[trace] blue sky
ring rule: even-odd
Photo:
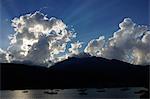
[[[11,26],[11,21],[14,17],[18,17],[27,13],[31,13],[36,11],[40,9],[42,13],[46,14],[49,18],[53,16],[57,18],[62,19],[67,25],[72,26],[72,24],[74,28],[77,33],[77,39],[83,42],[85,41],[84,46],[92,39],[98,38],[101,34],[107,37],[110,37],[113,33],[114,32],[118,30],[118,25],[124,18],[128,17],[138,24],[149,25],[148,14],[150,13],[148,12],[149,6],[149,0],[1,0],[0,3],[0,48],[4,48],[5,49],[8,45],[9,40],[8,39],[8,35],[14,32]]]

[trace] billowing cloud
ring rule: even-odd
[[[120,29],[116,32],[113,35],[113,36],[106,41],[103,36],[102,36],[98,39],[91,40],[88,44],[84,51],[84,52],[88,53],[93,56],[102,57],[104,57],[110,59],[116,59],[128,62],[134,64],[139,64],[146,65],[150,64],[150,42],[149,44],[150,38],[150,32],[147,26],[140,25],[136,25],[130,18],[125,18],[122,23],[119,24]]]
[[[8,53],[2,49],[0,47],[0,63],[5,63],[9,62],[9,57],[10,57]]]
[[[6,52],[0,48],[0,62],[7,62],[6,57]]]
[[[88,44],[84,50],[85,53],[88,53],[93,56],[100,56],[102,48],[104,47],[105,41],[105,37],[103,36],[101,36],[97,39],[91,40]]]
[[[10,45],[7,50],[10,54],[11,58],[11,61],[27,62],[40,65],[45,64],[52,64],[57,62],[60,61],[65,58],[67,55],[63,56],[65,57],[63,58],[59,54],[65,53],[67,44],[75,37],[76,37],[75,33],[67,29],[67,25],[62,22],[64,21],[55,18],[53,17],[49,19],[49,18],[40,12],[38,11],[32,14],[29,14],[21,16],[18,18],[14,18],[12,21],[12,25],[14,29],[15,33],[15,34],[9,36],[10,41]],[[60,58],[56,57],[59,56]]]
[[[0,62],[17,62],[30,63],[38,65],[43,65],[50,66],[58,62],[70,58],[68,57],[76,56],[80,55],[80,50],[79,50],[82,46],[83,42],[75,41],[72,39],[76,37],[76,33],[74,33],[74,31],[68,29],[67,25],[61,20],[53,17],[49,18],[41,12],[38,11],[32,14],[27,14],[19,17],[12,20],[12,26],[14,29],[15,33],[9,36],[10,41],[10,45],[7,49],[6,51],[0,49]],[[98,39],[94,39],[89,42],[84,50],[84,52],[91,55],[92,56],[102,57],[110,59],[116,59],[120,60],[134,64],[140,64],[145,65],[150,64],[150,32],[147,26],[140,25],[136,25],[130,18],[125,18],[119,25],[119,30],[114,33],[112,37],[108,38],[108,40],[106,40],[104,36],[100,36]],[[71,45],[70,49],[66,46]]]
[[[73,55],[78,55],[79,54],[79,50],[82,46],[82,42],[76,41],[78,42],[72,43],[71,44],[71,48],[69,48],[69,52]]]

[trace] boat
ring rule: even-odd
[[[26,90],[22,91],[22,93],[29,93],[27,92],[29,91]]]
[[[44,91],[45,94],[58,94],[58,92],[54,91]]]

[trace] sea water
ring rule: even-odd
[[[109,98],[130,98],[139,99],[141,95],[134,93],[139,91],[145,88],[137,87],[133,87],[131,88],[105,88],[99,89],[95,88],[85,89],[87,88],[81,89],[50,89],[52,90],[48,89],[34,90],[1,90],[0,93],[0,98],[3,99],[92,99]]]

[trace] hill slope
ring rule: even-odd
[[[148,89],[149,79],[149,66],[138,66],[126,63],[121,61],[115,60],[110,60],[102,58],[92,57],[88,57],[86,58],[71,58],[67,60],[60,62],[49,68],[42,67],[38,66],[31,66],[19,64],[13,64],[1,63],[1,89],[32,89],[53,88],[72,88],[91,87],[124,87],[133,86],[138,87],[136,86],[147,87]]]

